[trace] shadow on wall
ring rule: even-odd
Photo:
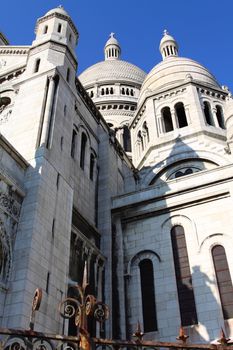
[[[178,136],[171,151],[165,159],[157,165],[140,170],[142,181],[145,185],[146,181],[153,186],[154,194],[154,201],[160,209],[146,214],[147,210],[143,209],[143,204],[136,204],[142,209],[130,208],[123,213],[123,218],[127,223],[127,216],[132,217],[138,211],[143,210],[145,214],[140,219],[136,218],[134,222],[130,222],[125,225],[123,233],[125,237],[124,245],[126,251],[133,251],[128,248],[127,235],[127,229],[134,235],[136,249],[134,257],[129,260],[126,255],[125,259],[130,266],[127,270],[127,277],[125,281],[126,299],[126,320],[127,336],[129,339],[136,327],[136,317],[142,323],[146,339],[153,339],[168,340],[174,341],[179,329],[180,324],[185,327],[185,331],[190,337],[191,342],[201,343],[216,339],[223,324],[220,305],[215,296],[217,283],[201,270],[206,261],[201,261],[199,265],[193,266],[193,262],[197,255],[190,239],[191,233],[189,229],[192,225],[191,220],[186,218],[182,220],[178,210],[173,214],[168,206],[165,195],[171,190],[170,179],[174,191],[176,182],[182,184],[182,180],[188,181],[193,173],[219,166],[211,160],[202,158]],[[161,232],[161,220],[168,222],[167,228]],[[160,257],[160,261],[151,257],[149,250]],[[143,237],[137,247],[140,235]],[[193,250],[192,260],[189,255]],[[156,301],[155,306],[152,299]],[[189,221],[189,225],[184,224]],[[143,266],[147,266],[146,270]]]

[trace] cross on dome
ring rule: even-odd
[[[175,39],[170,35],[166,29],[163,32],[163,36],[160,42],[160,51],[163,58],[163,60],[168,58],[170,57],[174,57],[178,56],[178,45]]]
[[[121,50],[120,45],[116,38],[115,37],[115,33],[113,32],[111,32],[107,41],[105,45],[104,52],[105,50],[105,60],[115,60],[120,59]]]

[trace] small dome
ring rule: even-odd
[[[150,71],[145,80],[142,86],[139,101],[143,99],[147,91],[150,92],[157,92],[165,90],[173,87],[182,83],[187,82],[187,76],[191,76],[193,82],[195,82],[209,86],[213,88],[222,89],[218,83],[215,78],[207,69],[197,62],[193,60],[187,58],[179,57],[171,57],[168,59],[166,59],[158,64]]]
[[[175,40],[167,31],[168,30],[164,30],[164,35],[161,40],[160,43],[160,48],[165,42],[169,41],[174,42],[177,44]]]
[[[145,78],[146,74],[143,70],[136,66],[128,62],[120,60],[104,60],[106,61],[99,62],[88,68],[81,74],[80,74],[79,78],[81,82],[84,86],[86,88],[96,83],[123,82],[128,83],[137,84],[141,85]]]
[[[46,16],[50,15],[54,13],[56,13],[64,15],[70,17],[68,14],[61,5],[56,8],[50,10],[44,15]]]
[[[160,52],[162,56],[163,60],[171,57],[178,56],[178,45],[176,41],[172,36],[168,34],[167,30],[164,30],[164,35],[160,42],[160,47],[159,45]]]
[[[105,49],[108,45],[115,45],[120,47],[120,45],[118,41],[115,37],[115,33],[111,33],[110,36],[105,45]]]
[[[120,59],[121,51],[120,45],[116,38],[115,37],[115,33],[111,33],[109,38],[106,43],[104,48],[105,60],[107,60]]]

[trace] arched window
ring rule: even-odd
[[[162,110],[162,115],[164,127],[165,132],[169,132],[173,130],[174,129],[173,125],[172,120],[170,109],[169,107],[164,107]]]
[[[106,93],[108,96],[109,92],[109,88],[106,88]]]
[[[193,173],[193,170],[191,168],[187,168],[189,169],[186,169],[184,173],[185,175],[189,175]]]
[[[57,28],[57,32],[60,33],[61,33],[62,28],[62,24],[60,23],[59,23]]]
[[[216,105],[216,114],[218,122],[220,128],[225,129],[225,125],[224,120],[222,107],[220,105]]]
[[[125,90],[126,89],[122,88],[122,94],[125,95]]]
[[[217,245],[212,248],[212,254],[215,271],[217,282],[222,308],[224,319],[228,319],[233,318],[233,288],[230,273],[226,256],[224,247],[220,245]]]
[[[113,94],[114,92],[113,87],[111,87],[110,90],[110,94]]]
[[[183,172],[179,171],[175,173],[175,178],[178,178],[183,176],[184,175]]]
[[[104,95],[104,88],[102,88],[101,91],[101,95]]]
[[[144,143],[143,138],[141,132],[142,131],[139,131],[137,137],[138,137],[138,141],[140,146],[139,147],[140,151],[143,151],[144,149]]]
[[[81,139],[81,146],[80,161],[80,166],[83,170],[84,169],[85,163],[85,153],[86,149],[87,137],[85,133],[83,131]]]
[[[75,129],[73,129],[72,137],[71,146],[71,157],[74,158],[75,158],[76,149],[77,143],[77,133]]]
[[[210,125],[214,126],[213,120],[211,112],[209,103],[206,101],[204,101],[204,111],[205,119],[207,124]]]
[[[34,69],[34,73],[37,73],[39,71],[40,63],[41,61],[39,57],[37,60],[36,58]]]
[[[131,152],[131,137],[129,129],[127,125],[124,125],[123,130],[123,147],[126,152]]]
[[[145,142],[148,143],[149,141],[149,131],[146,121],[143,123],[143,128],[142,126]]]
[[[190,325],[197,324],[197,318],[195,302],[192,284],[192,281],[187,250],[184,230],[182,226],[178,225],[172,228],[171,233],[171,237],[176,278],[178,296],[180,312],[182,326],[186,326]]]
[[[90,175],[89,173],[90,177],[90,181],[91,179],[93,182],[94,173],[95,157],[93,153],[91,153],[90,156]]]
[[[154,283],[154,279],[153,266],[151,260],[147,259],[143,259],[139,264],[140,274],[141,288],[142,302],[143,320],[144,328],[144,332],[149,332],[156,331],[157,329],[156,309],[155,298]]]
[[[178,122],[179,129],[180,128],[182,128],[187,126],[188,125],[187,121],[186,114],[183,103],[180,102],[175,105],[175,110]]]

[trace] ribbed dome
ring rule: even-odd
[[[171,88],[190,79],[196,82],[207,85],[214,88],[221,88],[215,78],[207,69],[197,62],[188,58],[176,57],[173,56],[166,59],[154,67],[147,76],[142,86],[139,101],[142,100],[146,92],[149,91],[157,92]]]
[[[146,77],[146,73],[138,67],[132,64],[125,61],[119,60],[105,60],[94,65],[85,70],[82,74],[80,74],[79,78],[82,84],[87,88],[87,87],[96,83],[120,82],[140,84],[140,86]]]
[[[58,13],[69,17],[68,13],[66,12],[62,6],[60,6],[58,7],[50,10],[44,15],[46,16],[50,15],[54,13]]]

